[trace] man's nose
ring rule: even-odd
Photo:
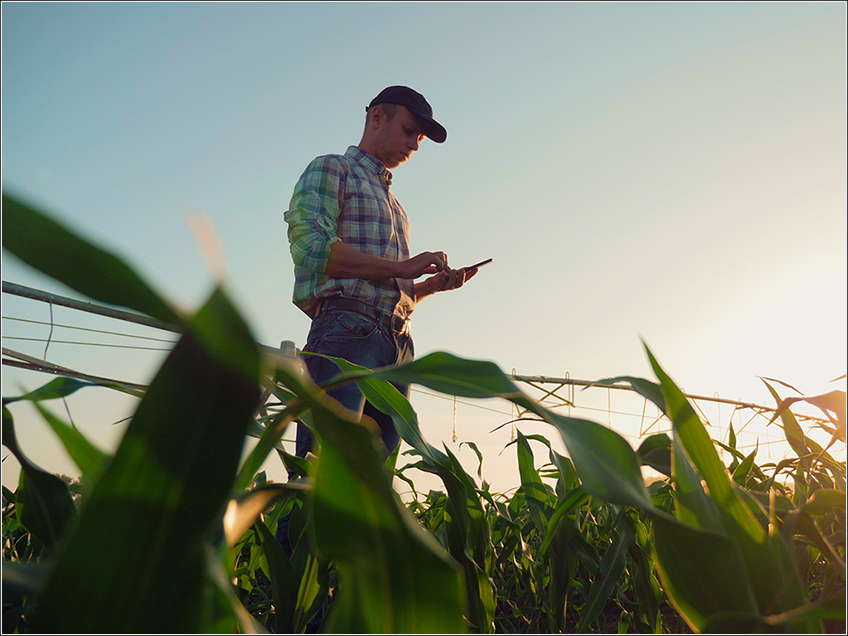
[[[417,151],[419,148],[419,142],[417,137],[413,139],[408,143],[409,148],[413,151]]]

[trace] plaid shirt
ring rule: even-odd
[[[296,184],[289,208],[283,216],[287,223],[290,249],[295,266],[295,279],[293,302],[309,316],[314,317],[318,299],[341,295],[365,302],[389,314],[396,313],[408,318],[413,311],[415,302],[414,281],[405,279],[371,280],[327,277],[326,270],[332,243],[339,240],[362,252],[396,261],[409,259],[409,223],[406,213],[389,189],[392,175],[381,162],[355,146],[350,146],[345,154],[320,156],[311,162]]]

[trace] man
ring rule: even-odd
[[[412,361],[414,352],[410,331],[410,317],[417,302],[437,292],[459,288],[478,272],[474,269],[450,269],[445,252],[423,252],[411,258],[409,250],[409,225],[406,213],[390,190],[393,170],[409,159],[426,137],[443,144],[448,133],[433,117],[433,110],[422,95],[406,86],[391,86],[379,93],[366,109],[366,124],[359,146],[350,146],[345,154],[321,156],[311,162],[296,185],[289,209],[284,213],[295,270],[293,302],[313,320],[304,351],[339,357],[370,369]],[[354,383],[331,390],[329,394],[353,412],[369,415],[379,426],[386,451],[391,453],[400,441],[391,418],[369,404]],[[312,379],[321,385],[340,371],[332,361],[308,354],[304,359]],[[313,436],[306,427],[298,424],[296,454],[303,458],[313,447]],[[395,385],[407,397],[409,386]],[[413,282],[425,274],[433,274],[419,282]]]

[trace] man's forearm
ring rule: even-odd
[[[415,298],[416,303],[421,301],[439,291],[435,285],[435,277],[431,277],[414,284]]]
[[[400,277],[400,263],[365,253],[354,248],[341,241],[334,241],[330,248],[330,255],[327,265],[327,275],[333,278],[357,278],[371,280],[380,280]]]
[[[410,259],[399,261],[395,261],[371,255],[360,251],[340,241],[334,241],[330,247],[330,254],[326,268],[326,274],[332,278],[357,278],[369,280],[382,280],[395,278],[414,279],[419,277],[426,273],[433,273],[441,271],[446,267],[447,257],[443,252],[423,252]]]

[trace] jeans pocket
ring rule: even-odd
[[[372,336],[378,331],[379,327],[376,322],[360,314],[350,311],[340,310],[335,312],[329,322],[325,337],[327,341],[336,342],[353,342],[365,340]]]

